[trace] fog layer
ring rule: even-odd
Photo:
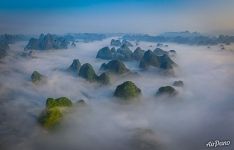
[[[213,46],[210,48],[203,46],[190,46],[167,43],[169,46],[165,50],[175,49],[177,53],[175,57],[171,58],[179,65],[175,70],[175,75],[165,75],[154,69],[144,71],[138,70],[138,62],[125,62],[128,68],[139,74],[131,76],[112,77],[112,81],[111,85],[104,86],[94,83],[90,83],[81,78],[68,74],[64,70],[68,68],[74,58],[78,58],[82,64],[87,62],[93,65],[96,72],[100,74],[99,69],[102,63],[106,61],[95,58],[98,50],[104,46],[108,46],[111,39],[106,39],[102,41],[86,43],[78,42],[76,48],[70,48],[66,50],[37,51],[34,58],[22,57],[21,54],[26,43],[18,43],[11,45],[10,55],[1,60],[0,67],[0,141],[0,149],[14,150],[19,149],[29,150],[36,149],[102,149],[110,150],[119,149],[123,150],[136,149],[143,149],[138,144],[142,142],[153,143],[162,149],[177,150],[191,150],[206,149],[206,143],[213,140],[233,140],[234,130],[234,122],[233,118],[234,112],[233,106],[234,72],[234,54],[232,44],[225,50],[220,51],[219,46]],[[75,102],[82,98],[88,103],[86,107],[73,108],[71,113],[67,114],[62,122],[62,129],[54,133],[47,132],[37,123],[37,118],[41,112],[45,107],[45,102],[48,97],[58,98],[59,97],[66,96]],[[142,90],[142,94],[136,102],[129,104],[122,104],[113,95],[116,86],[130,79]],[[175,80],[182,80],[185,85],[183,88],[177,87],[178,93],[177,97],[155,97],[155,93],[159,87],[172,84]],[[31,73],[36,70],[48,77],[48,82],[41,85],[34,85],[30,79]],[[157,43],[140,42],[140,46],[144,49],[154,49]],[[231,149],[233,146],[221,147]],[[136,49],[135,45],[132,50]]]

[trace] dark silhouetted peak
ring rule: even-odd
[[[169,86],[162,86],[164,87],[160,87],[157,92],[156,95],[166,95],[173,96],[177,94],[177,92],[173,87]]]
[[[143,50],[139,47],[137,47],[135,51],[134,51],[132,56],[133,58],[134,59],[138,61],[138,60],[142,60],[141,59],[144,55],[145,51]]]
[[[112,39],[111,42],[111,46],[121,46],[121,41],[119,40]]]
[[[96,58],[98,58],[108,60],[112,59],[114,54],[113,53],[109,47],[104,47],[100,49],[97,54]]]
[[[47,35],[41,34],[39,37],[39,39],[33,38],[30,39],[29,42],[25,48],[26,49],[44,50],[55,49],[65,49],[67,48],[69,43],[65,38],[50,34],[45,34]]]
[[[127,69],[123,62],[122,62],[119,60],[113,60],[111,61],[106,64],[104,64],[106,63],[102,64],[101,69],[104,70],[108,71],[112,73],[121,74],[129,72],[129,69]]]
[[[91,65],[88,63],[84,64],[83,64],[80,69],[79,74],[79,76],[87,80],[92,82],[97,80],[97,76],[92,66],[93,65]]]
[[[81,63],[80,63],[79,59],[74,59],[71,65],[69,66],[68,71],[72,72],[76,74],[78,74],[81,67]]]

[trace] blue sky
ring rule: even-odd
[[[140,4],[159,5],[180,5],[186,2],[185,0],[37,0],[39,1],[31,0],[1,0],[0,5],[1,3],[0,8],[3,9],[10,10],[8,9],[16,10],[25,9],[23,10],[38,9],[45,9],[43,10],[50,9],[55,9],[74,8],[82,8],[97,5],[110,5],[121,4],[125,5],[134,4]]]
[[[79,32],[119,32],[142,33],[158,33],[168,31],[177,31],[188,30],[205,32],[209,33],[218,32],[224,32],[228,33],[233,32],[234,26],[233,10],[234,6],[234,1],[230,0],[218,0],[19,0],[0,0],[0,33],[34,33],[47,32],[56,33]]]

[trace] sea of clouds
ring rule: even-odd
[[[63,50],[36,51],[33,57],[23,57],[24,46],[28,43],[22,42],[10,45],[11,49],[8,56],[0,61],[0,149],[7,150],[13,150],[20,149],[27,150],[48,149],[103,150],[125,150],[147,149],[143,144],[154,145],[162,149],[169,150],[192,150],[207,149],[206,144],[212,140],[234,140],[234,95],[233,91],[234,87],[234,56],[233,45],[228,46],[225,50],[220,50],[219,46],[212,46],[209,48],[205,46],[196,46],[167,43],[170,46],[162,48],[167,50],[174,49],[178,53],[172,58],[178,66],[175,69],[173,75],[165,75],[156,69],[152,69],[145,71],[141,71],[138,67],[139,62],[125,62],[126,66],[137,74],[133,75],[119,76],[113,76],[110,85],[102,86],[96,83],[89,83],[83,79],[70,74],[65,71],[76,57],[82,64],[89,63],[93,66],[97,74],[102,73],[99,69],[101,64],[108,61],[97,59],[95,58],[98,50],[103,47],[109,45],[111,39],[104,39],[106,40],[85,43],[79,41],[76,48],[71,48]],[[75,102],[83,98],[88,105],[84,107],[77,108],[65,116],[62,122],[62,129],[54,133],[47,132],[37,123],[37,118],[45,107],[45,102],[48,97],[58,98],[58,97],[66,96]],[[129,104],[122,104],[113,95],[116,86],[130,79],[142,90],[142,94],[137,101]],[[179,94],[175,97],[156,97],[155,94],[159,87],[172,84],[175,80],[181,80],[185,83],[184,87],[175,87]],[[36,85],[31,82],[30,76],[35,69],[48,78],[46,83],[40,85]],[[156,43],[144,42],[140,42],[139,46],[146,50],[150,49],[152,50],[156,47]],[[229,149],[234,146],[222,147],[222,149]],[[132,49],[136,49],[135,45]]]

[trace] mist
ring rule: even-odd
[[[233,141],[234,129],[234,121],[232,116],[234,112],[233,105],[234,72],[233,68],[234,62],[234,45],[227,46],[226,50],[220,50],[219,46],[211,46],[211,49],[204,46],[198,46],[182,45],[170,43],[164,43],[170,45],[165,50],[175,49],[177,53],[173,58],[177,65],[174,75],[165,75],[161,73],[156,69],[151,69],[147,71],[141,71],[138,67],[138,62],[125,62],[126,66],[133,71],[137,72],[137,75],[121,76],[113,76],[110,85],[105,86],[95,83],[90,83],[79,77],[73,76],[65,71],[72,62],[73,59],[78,58],[82,64],[87,63],[92,64],[98,75],[102,72],[99,69],[102,63],[107,61],[95,58],[98,50],[103,47],[109,45],[111,38],[103,40],[85,43],[79,41],[76,48],[72,48],[61,50],[36,51],[33,58],[19,56],[24,50],[25,42],[20,42],[10,45],[11,48],[7,57],[1,60],[0,67],[0,93],[1,97],[0,112],[0,148],[6,150],[25,149],[23,150],[42,149],[82,149],[86,150],[99,149],[109,150],[120,149],[127,150],[134,149],[148,149],[142,143],[155,144],[162,149],[175,150],[190,150],[205,149],[208,142],[216,139]],[[83,98],[88,105],[84,107],[74,107],[64,118],[61,123],[62,128],[59,131],[50,133],[44,129],[38,124],[37,119],[41,112],[45,107],[45,102],[48,97],[52,97],[56,98],[65,96],[71,99],[74,103]],[[116,86],[128,80],[133,81],[142,91],[142,95],[135,102],[127,104],[122,104],[119,99],[112,97]],[[175,80],[183,80],[185,87],[175,87],[179,94],[174,97],[155,97],[156,92],[159,87],[172,84]],[[36,85],[31,82],[30,76],[35,69],[48,78],[47,82],[41,85]],[[146,42],[140,42],[139,45],[142,49],[149,49],[153,50],[156,46],[156,43]],[[229,147],[222,147],[222,149],[229,149],[233,147],[232,143]],[[136,46],[130,49],[135,50]]]

